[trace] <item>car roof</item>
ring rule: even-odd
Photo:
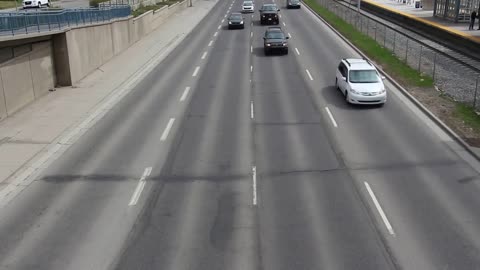
[[[346,63],[346,64],[350,70],[376,70],[376,69],[369,61],[365,59],[351,58],[342,59],[342,61]]]
[[[263,4],[263,6],[276,6],[276,4],[275,4],[269,3],[271,4]]]

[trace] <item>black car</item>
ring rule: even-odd
[[[265,55],[269,55],[268,54],[274,51],[278,51],[284,53],[284,54],[288,54],[288,43],[287,41],[289,38],[283,31],[280,27],[270,27],[266,30],[264,38],[264,47]]]
[[[286,4],[288,9],[293,8],[301,9],[299,8],[301,8],[300,1],[301,0],[286,0],[287,4]]]
[[[228,29],[232,29],[237,28],[244,29],[244,19],[241,13],[233,13],[229,16],[228,21]]]
[[[274,4],[264,4],[259,11],[260,13],[260,21],[262,25],[265,24],[279,24],[279,19],[278,12],[281,10]]]

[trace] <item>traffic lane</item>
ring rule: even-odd
[[[401,263],[415,269],[438,269],[446,265],[455,265],[455,269],[468,269],[479,265],[476,256],[479,244],[477,237],[471,235],[471,224],[479,224],[475,210],[478,206],[477,192],[479,188],[474,180],[479,174],[446,145],[452,141],[436,134],[414,111],[409,108],[396,89],[391,88],[388,102],[384,108],[363,108],[347,105],[342,96],[333,86],[336,66],[340,58],[355,54],[347,50],[343,51],[334,39],[325,38],[332,34],[322,26],[315,26],[314,20],[309,20],[307,15],[304,20],[299,20],[297,16],[284,16],[289,18],[291,27],[298,27],[299,31],[295,30],[296,39],[302,47],[313,47],[303,51],[306,58],[316,55],[312,63],[317,59],[322,59],[322,64],[315,67],[318,80],[327,86],[316,91],[317,102],[329,106],[339,126],[335,136],[340,143],[347,161],[347,165],[352,169],[359,186],[363,186],[363,181],[370,181],[373,189],[377,190],[378,196],[398,233],[403,232],[402,236],[390,241],[397,252],[397,256]],[[445,204],[451,204],[455,201],[456,211],[447,211]],[[324,53],[325,48],[332,48],[328,53]],[[421,200],[423,211],[418,207]],[[409,184],[405,184],[404,179],[409,179]],[[463,183],[471,184],[468,189]],[[419,200],[410,200],[415,196]],[[445,241],[452,244],[444,245]]]
[[[312,269],[316,268],[337,269],[393,269],[379,238],[372,220],[359,198],[352,179],[343,168],[343,163],[329,137],[324,117],[312,101],[308,91],[307,78],[294,54],[268,56],[264,56],[262,34],[266,27],[255,25],[253,37],[253,99],[255,110],[255,154],[257,169],[259,234],[261,245],[262,266],[266,269]]]
[[[75,249],[77,254],[80,246],[84,246],[86,241],[81,243],[72,231],[79,230],[84,236],[96,235],[95,243],[101,242],[103,234],[98,232],[105,228],[110,228],[113,223],[118,227],[129,228],[121,218],[126,205],[146,165],[158,162],[156,158],[162,151],[161,147],[150,147],[154,145],[158,145],[169,115],[173,114],[175,110],[165,111],[178,102],[182,88],[177,87],[183,83],[177,74],[184,74],[178,65],[168,65],[168,69],[162,74],[161,69],[155,71],[83,138],[53,165],[43,177],[30,187],[2,213],[2,229],[4,237],[4,257],[6,261],[18,261],[17,269],[32,263],[41,268],[54,269],[54,262],[48,261],[49,254],[63,254]],[[21,252],[33,252],[28,246],[52,246],[42,252],[34,251],[39,256],[25,256]],[[111,218],[111,223],[105,222],[111,226],[97,227],[97,233],[85,233],[90,224],[99,224]],[[33,243],[25,244],[26,240],[18,236],[27,234],[38,239]],[[65,254],[63,263],[71,263],[73,254]],[[101,209],[112,209],[107,215],[99,214]],[[117,224],[113,219],[111,213],[117,213]],[[41,238],[38,226],[41,222],[43,231]],[[172,59],[181,60],[182,55],[177,51],[178,57]],[[67,269],[66,264],[60,264],[58,268]],[[52,217],[51,213],[64,213],[56,215]],[[121,239],[117,233],[113,238]],[[21,260],[24,256],[32,260]],[[108,258],[104,252],[98,252],[103,255]],[[93,261],[90,256],[88,261]],[[191,64],[186,64],[190,68]],[[173,79],[173,75],[178,77]]]
[[[252,208],[251,161],[251,133],[249,113],[250,98],[249,41],[249,32],[240,30],[221,31],[212,49],[206,65],[199,73],[200,77],[186,115],[182,122],[181,131],[169,156],[169,162],[162,172],[161,181],[157,183],[148,203],[125,250],[116,269],[257,269],[258,256],[254,225],[254,213]]]

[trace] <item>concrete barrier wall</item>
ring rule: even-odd
[[[84,26],[71,29],[66,32],[66,40],[68,59],[70,70],[70,78],[71,84],[74,84],[118,54],[156,29],[169,17],[182,9],[187,7],[187,2],[184,1],[180,3],[154,11],[149,11],[136,18],[132,18],[111,22],[105,24],[89,26]],[[69,81],[62,76],[62,81]]]
[[[47,93],[49,89],[53,88],[55,84],[55,77],[53,65],[53,55],[51,41],[36,43],[32,44],[32,51],[26,54],[22,55],[0,65],[0,76],[1,80],[0,93],[0,118],[3,118],[14,113],[24,106]]]
[[[112,32],[110,23],[94,26],[77,28],[66,32],[67,45],[68,49],[68,55],[70,66],[70,73],[72,84],[78,81],[113,57],[114,54]]]

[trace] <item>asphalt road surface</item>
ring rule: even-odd
[[[36,181],[0,212],[0,269],[35,270],[97,269],[236,270],[255,269],[290,270],[295,269],[364,270],[410,269],[435,270],[444,269],[467,270],[480,269],[480,206],[478,165],[406,100],[394,87],[388,84],[389,100],[384,107],[360,107],[347,105],[334,86],[335,71],[340,58],[358,56],[306,9],[286,10],[283,2],[277,2],[282,9],[280,25],[291,37],[289,55],[264,56],[262,35],[266,27],[259,25],[258,12],[245,16],[245,30],[227,30],[225,15],[240,9],[241,0],[220,2],[184,41],[141,83],[58,160]],[[256,0],[257,10],[263,2]]]

